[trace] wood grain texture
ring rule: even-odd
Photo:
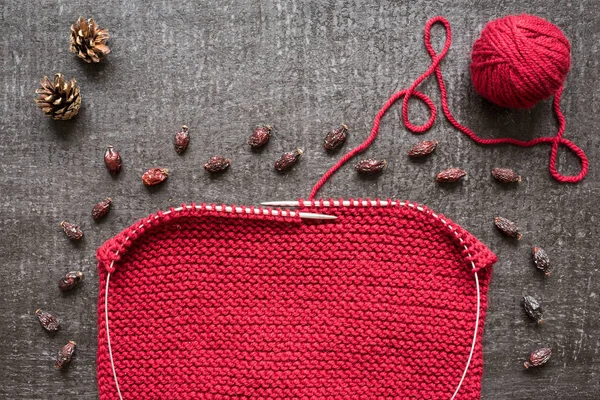
[[[363,156],[387,158],[389,169],[378,179],[360,179],[349,165],[337,173],[320,193],[324,197],[396,197],[419,202],[452,218],[487,244],[499,257],[492,281],[484,342],[485,366],[483,399],[596,399],[600,390],[600,277],[597,264],[599,173],[600,90],[599,42],[596,0],[512,0],[394,1],[390,0],[272,1],[263,0],[154,2],[140,1],[0,1],[0,129],[0,255],[0,320],[0,397],[10,399],[98,398],[95,377],[97,276],[94,249],[134,221],[157,210],[193,201],[257,204],[261,201],[306,197],[315,182],[340,154],[328,155],[322,149],[322,139],[330,128],[344,121],[350,129],[346,150],[360,143],[368,133],[375,113],[392,92],[408,85],[430,63],[422,42],[422,29],[428,17],[445,14],[454,28],[454,44],[442,66],[450,93],[449,101],[456,118],[482,135],[528,138],[555,133],[556,125],[549,100],[528,111],[501,110],[480,99],[471,88],[467,59],[472,44],[487,21],[512,13],[528,12],[545,17],[561,27],[572,42],[573,63],[562,104],[568,122],[566,137],[581,146],[589,156],[591,168],[586,180],[573,186],[555,183],[547,171],[549,147],[526,149],[505,146],[488,148],[475,145],[440,117],[429,133],[417,138],[399,124],[399,106],[384,119],[379,138]],[[53,122],[36,109],[32,100],[39,78],[59,71],[79,81],[84,102],[79,116],[68,122]],[[69,25],[79,16],[92,17],[110,30],[112,52],[101,65],[87,65],[68,52]],[[540,297],[547,310],[546,324],[536,327],[524,316],[519,300],[524,293]],[[272,140],[263,152],[251,153],[245,142],[253,126],[267,122],[276,128]],[[531,349],[551,345],[556,354],[544,369],[524,372],[521,362]],[[546,280],[531,266],[529,242],[546,248],[556,268]],[[306,152],[301,163],[287,175],[276,174],[271,166],[281,153],[300,146]],[[77,356],[70,370],[63,373],[53,370],[54,353],[71,338],[78,342]],[[492,218],[498,214],[519,222],[525,237],[519,243],[503,238],[493,227]],[[39,328],[32,312],[39,306],[55,313],[64,325],[54,338]],[[86,275],[84,284],[72,294],[62,296],[55,285],[63,272],[80,268]],[[464,183],[446,188],[433,183],[435,173],[452,165],[469,171]],[[491,180],[492,167],[512,167],[525,177],[519,188],[506,188]],[[433,157],[412,163],[405,152],[423,137],[441,142]],[[107,144],[115,145],[124,159],[123,172],[114,180],[104,168],[102,155]],[[167,183],[148,191],[139,180],[144,170],[160,165],[171,170]],[[211,179],[201,165],[216,153],[233,159],[229,172]],[[174,152],[171,138],[183,123],[190,127],[191,145],[182,157]],[[80,223],[86,236],[75,245],[65,238],[58,224],[64,219]],[[113,209],[105,221],[95,224],[90,215],[92,206],[108,195],[113,199]],[[565,173],[577,172],[577,159],[561,150],[558,167]],[[420,87],[439,105],[438,89],[432,80]],[[410,118],[425,121],[424,108],[414,103]]]

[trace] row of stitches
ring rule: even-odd
[[[459,301],[463,296],[449,297],[445,299],[440,299],[436,297],[422,297],[415,294],[420,292],[420,288],[414,290],[415,295],[398,299],[393,293],[374,297],[367,292],[364,299],[355,298],[346,291],[343,298],[335,297],[312,297],[313,293],[309,292],[299,296],[293,296],[291,290],[286,298],[277,293],[271,292],[268,296],[262,293],[258,293],[250,298],[244,298],[239,295],[232,294],[226,298],[214,295],[211,289],[207,288],[204,299],[193,295],[199,292],[189,291],[179,291],[173,292],[173,297],[169,296],[168,309],[152,303],[153,294],[125,299],[126,303],[119,301],[117,308],[124,315],[134,319],[137,314],[143,322],[142,316],[147,317],[159,318],[170,315],[176,316],[177,310],[194,315],[213,315],[216,311],[220,315],[238,315],[245,316],[252,315],[256,317],[274,315],[276,310],[283,312],[283,316],[292,316],[296,313],[317,312],[328,312],[319,314],[326,316],[350,317],[367,313],[374,315],[396,315],[401,320],[408,311],[412,315],[429,315],[437,312],[441,315],[457,313],[462,317],[474,310],[472,305],[453,304],[450,300]],[[341,314],[333,312],[338,310]]]
[[[463,288],[454,288],[451,284],[463,284],[471,281],[470,276],[466,270],[460,275],[443,276],[434,269],[396,270],[378,269],[369,269],[358,263],[355,267],[341,268],[324,266],[320,271],[315,268],[310,268],[310,273],[289,267],[285,268],[269,267],[266,271],[257,266],[240,266],[234,265],[217,267],[213,271],[209,264],[198,270],[194,270],[192,265],[184,264],[189,268],[172,267],[156,268],[163,273],[148,272],[144,270],[138,271],[133,268],[123,268],[119,270],[120,282],[115,282],[115,288],[136,290],[135,284],[156,285],[167,287],[174,284],[183,290],[204,287],[242,289],[247,292],[261,289],[265,286],[273,286],[276,290],[285,292],[297,287],[305,287],[319,291],[319,286],[323,286],[325,291],[334,288],[347,289],[351,288],[358,292],[364,291],[391,290],[425,286],[425,290],[447,287],[447,293],[463,294]],[[181,276],[187,272],[186,280],[181,280]],[[140,287],[140,293],[144,293],[144,289]],[[154,287],[151,292],[157,291]]]
[[[130,268],[122,273],[122,277],[133,278],[150,278],[164,283],[181,281],[181,274],[185,273],[190,280],[199,279],[209,279],[213,282],[220,281],[234,282],[252,279],[256,282],[262,278],[277,276],[283,279],[292,279],[302,282],[317,282],[324,277],[337,277],[360,276],[376,279],[389,277],[395,279],[409,278],[414,279],[416,275],[420,275],[422,280],[437,280],[441,278],[450,279],[451,286],[455,283],[462,282],[471,277],[462,267],[460,261],[455,261],[449,265],[441,260],[430,259],[428,263],[425,258],[415,255],[399,262],[386,260],[378,261],[375,266],[371,261],[357,261],[343,264],[337,263],[331,263],[325,264],[311,260],[303,263],[300,269],[296,263],[266,263],[262,260],[250,258],[243,260],[236,260],[219,258],[200,264],[194,261],[176,258],[167,260],[163,263],[158,259],[140,269]]]
[[[146,361],[151,363],[171,354],[181,356],[181,362],[171,368],[185,368],[193,366],[227,366],[229,362],[234,361],[235,369],[243,368],[246,364],[253,365],[256,361],[263,368],[273,368],[284,370],[288,368],[298,369],[297,362],[301,362],[303,370],[311,365],[320,364],[327,365],[333,368],[345,363],[351,366],[354,361],[372,361],[373,365],[363,368],[367,370],[381,370],[381,363],[408,366],[412,366],[424,370],[435,369],[437,364],[427,364],[418,361],[430,361],[443,356],[448,357],[465,355],[468,350],[469,346],[454,346],[449,344],[442,350],[439,344],[424,342],[416,338],[416,348],[409,351],[393,346],[399,346],[412,343],[411,341],[403,341],[385,346],[370,345],[366,346],[329,346],[325,343],[318,345],[310,342],[291,350],[279,349],[276,344],[269,346],[258,346],[248,343],[243,347],[232,347],[230,342],[193,342],[194,346],[199,349],[175,349],[171,352],[165,351],[155,351],[147,346],[139,350],[132,347],[141,343],[131,343],[127,346],[119,346],[120,355],[132,351],[131,356],[119,356],[121,366],[134,365],[138,361],[142,367]],[[455,365],[450,359],[448,367],[465,367],[459,361]],[[335,350],[336,356],[331,356],[327,353]],[[412,362],[410,357],[419,355],[417,359]],[[209,360],[201,356],[210,356]],[[276,363],[275,367],[270,363]]]
[[[435,305],[451,310],[463,310],[462,306],[451,303],[462,298],[464,294],[460,289],[448,290],[434,283],[428,284],[424,281],[425,288],[421,286],[382,286],[368,287],[358,284],[354,286],[349,284],[328,286],[323,284],[307,285],[277,285],[266,283],[257,284],[249,283],[238,283],[212,284],[205,282],[199,282],[195,285],[186,282],[186,286],[174,284],[165,285],[152,291],[142,292],[133,287],[124,287],[115,295],[110,298],[121,298],[120,302],[131,303],[129,296],[137,302],[158,300],[165,301],[186,297],[190,299],[190,303],[216,300],[223,304],[246,306],[254,301],[256,305],[266,304],[271,301],[291,300],[297,302],[324,302],[328,304],[343,303],[362,303],[366,305],[379,302],[387,303],[392,305],[413,304]],[[171,293],[168,289],[174,289]]]
[[[336,400],[342,398],[349,400],[361,400],[365,398],[397,398],[401,396],[405,399],[437,399],[449,397],[452,392],[448,387],[453,383],[447,382],[445,389],[433,390],[427,385],[421,389],[411,387],[407,385],[404,389],[392,384],[388,387],[381,387],[366,383],[366,387],[357,385],[345,384],[341,387],[335,386],[305,386],[295,389],[287,389],[251,388],[242,383],[234,385],[188,384],[182,387],[178,386],[177,392],[170,389],[177,383],[170,383],[163,386],[154,384],[147,387],[142,387],[134,385],[121,388],[125,398],[129,397],[155,399],[160,398],[162,393],[172,393],[175,399],[182,400],[204,398],[215,400],[226,400],[244,398],[276,399],[291,398],[302,400],[318,399]],[[461,393],[467,392],[461,388]]]
[[[392,349],[396,349],[403,354],[414,354],[417,350],[425,352],[435,349],[436,353],[443,347],[443,354],[464,354],[465,350],[469,348],[468,344],[454,343],[458,340],[468,339],[467,335],[455,334],[452,330],[442,327],[436,330],[431,330],[423,332],[409,332],[400,336],[391,329],[378,335],[369,329],[356,329],[352,331],[341,329],[337,332],[315,333],[315,327],[304,332],[294,329],[287,331],[288,339],[292,336],[297,343],[293,346],[288,343],[275,332],[271,335],[245,330],[236,334],[234,330],[222,329],[218,326],[213,329],[199,329],[197,333],[182,333],[180,329],[156,329],[157,333],[169,334],[194,345],[192,351],[196,352],[204,349],[208,352],[227,351],[234,349],[259,349],[264,347],[266,352],[278,348],[286,348],[291,352],[295,348],[304,349],[319,345],[324,351],[330,349],[344,349],[360,352],[367,348],[382,348],[382,356],[391,355]],[[131,348],[135,350],[135,346],[148,342],[156,344],[152,336],[140,329],[133,328],[131,337],[122,335],[115,335],[115,338],[121,338],[124,342],[115,347],[121,349]],[[320,354],[320,358],[327,357],[332,358],[341,357],[341,355]],[[435,333],[439,333],[439,340],[435,342],[432,338]],[[413,343],[410,349],[402,348]],[[375,356],[375,353],[369,353],[368,356]],[[286,332],[284,327],[280,332]],[[345,340],[347,344],[340,343]]]
[[[121,321],[132,320],[132,326],[144,326],[151,325],[153,321],[169,322],[175,325],[188,323],[214,325],[256,324],[263,323],[267,325],[271,320],[291,326],[310,326],[322,323],[332,327],[350,325],[354,322],[359,325],[363,320],[367,323],[379,322],[394,323],[403,326],[407,316],[412,317],[406,325],[412,325],[423,320],[433,327],[454,326],[461,321],[460,326],[471,322],[475,318],[468,315],[474,310],[455,310],[445,309],[431,305],[410,304],[406,305],[390,305],[387,310],[380,306],[377,310],[372,310],[365,304],[361,304],[357,307],[350,304],[341,303],[321,305],[311,305],[311,307],[283,307],[277,304],[258,304],[254,305],[226,306],[217,304],[202,306],[203,312],[189,311],[190,307],[185,305],[181,306],[177,305],[169,306],[169,311],[159,313],[160,309],[152,308],[141,310],[135,310],[119,313],[110,319],[117,324]],[[136,318],[142,321],[137,323]]]
[[[325,361],[297,359],[293,362],[289,361],[261,360],[239,360],[235,357],[224,359],[217,357],[209,362],[199,363],[188,362],[183,365],[171,366],[157,359],[151,360],[140,359],[132,360],[119,360],[120,369],[124,371],[144,371],[156,377],[176,376],[185,375],[186,371],[196,371],[195,375],[207,374],[215,378],[221,376],[254,377],[268,381],[264,374],[266,373],[278,378],[283,377],[290,379],[312,378],[322,375],[341,378],[366,376],[383,378],[392,376],[396,376],[398,380],[424,380],[435,381],[442,380],[444,376],[452,378],[464,368],[464,360],[449,360],[455,365],[450,365],[446,368],[429,366],[419,362],[404,363],[400,360],[361,359],[357,357],[341,361]],[[369,363],[375,365],[368,368],[361,368],[360,363]],[[228,368],[226,363],[239,363],[235,368]],[[435,357],[428,357],[428,362],[435,362]],[[136,378],[143,376],[140,372],[135,373]]]
[[[178,261],[185,260],[190,263],[199,263],[218,262],[225,259],[242,264],[246,260],[258,259],[280,265],[284,265],[284,262],[299,263],[305,261],[358,261],[372,262],[385,261],[405,261],[414,257],[423,261],[430,259],[451,262],[462,259],[460,252],[448,253],[449,248],[439,247],[432,247],[424,243],[416,243],[415,246],[404,248],[400,254],[398,248],[403,243],[387,243],[374,246],[366,246],[360,243],[349,243],[334,245],[324,243],[321,249],[296,247],[296,248],[269,249],[269,253],[248,248],[217,248],[213,246],[202,248],[195,247],[175,249],[160,248],[156,249],[140,249],[143,254],[134,256],[127,255],[121,263],[138,263],[145,267],[163,264],[173,265]],[[185,254],[191,254],[187,259]]]

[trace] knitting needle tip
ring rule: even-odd
[[[298,214],[301,218],[306,219],[311,219],[332,220],[337,219],[337,217],[333,215],[315,213],[303,212],[299,212]],[[296,207],[300,205],[299,201],[271,201],[267,202],[261,202],[260,204],[264,206],[279,207]]]
[[[299,212],[298,214],[300,218],[305,219],[326,220],[333,220],[337,219],[337,216],[333,215],[324,214],[312,213],[303,212]]]
[[[297,201],[269,201],[267,202],[263,202],[260,204],[264,206],[285,207],[294,207],[299,206],[299,202]]]

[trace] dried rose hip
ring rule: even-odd
[[[538,324],[543,322],[543,310],[540,303],[534,298],[531,296],[527,295],[523,297],[523,306],[526,313],[531,319],[535,320]]]
[[[550,358],[552,354],[552,348],[542,348],[532,352],[529,356],[529,360],[524,362],[524,367],[527,368],[534,367],[538,367],[544,365]]]
[[[286,171],[292,168],[298,161],[303,153],[302,149],[297,148],[296,150],[289,152],[284,153],[274,164],[275,169],[280,172]]]
[[[204,169],[209,172],[213,173],[220,172],[226,170],[230,166],[231,162],[230,158],[225,158],[221,156],[214,156],[207,161],[204,165]]]
[[[58,283],[58,286],[61,291],[67,291],[72,289],[82,280],[84,275],[81,271],[70,271],[63,276]]]
[[[532,249],[532,253],[534,264],[536,267],[544,272],[547,277],[551,274],[552,270],[549,258],[546,252],[542,248],[533,246]]]
[[[467,175],[466,171],[458,168],[449,168],[442,171],[436,175],[436,181],[441,183],[445,183],[456,182],[462,178]]]
[[[158,184],[166,180],[169,172],[167,168],[151,168],[144,173],[142,177],[143,183],[147,186],[153,186]]]
[[[414,146],[408,151],[408,156],[415,158],[422,157],[426,156],[430,154],[434,151],[438,144],[437,139],[432,141],[422,141],[418,143]]]
[[[345,142],[347,138],[348,128],[346,125],[342,124],[342,125],[330,131],[326,136],[324,140],[324,148],[328,151],[334,150],[342,146]]]
[[[507,236],[515,238],[519,241],[522,237],[522,235],[519,230],[519,229],[515,223],[505,218],[501,217],[495,217],[494,222],[497,228],[503,233]]]
[[[175,134],[174,139],[174,144],[175,150],[178,154],[182,154],[186,150],[188,146],[190,141],[189,128],[185,125],[183,125],[180,131]]]
[[[51,314],[40,309],[35,310],[35,314],[39,321],[42,327],[48,331],[53,332],[58,331],[60,324],[57,318]]]
[[[248,145],[252,148],[259,148],[267,144],[271,136],[272,127],[268,125],[263,126],[265,127],[260,127],[256,128],[248,140]]]
[[[506,183],[521,183],[521,176],[511,169],[499,168],[494,168],[491,172],[493,178],[501,182]]]
[[[83,236],[83,232],[79,227],[78,225],[73,224],[66,221],[62,221],[60,225],[63,229],[67,237],[72,240],[79,240]]]
[[[360,161],[355,164],[355,170],[359,173],[369,175],[374,175],[379,173],[383,171],[387,165],[387,161],[384,159],[380,160],[372,159],[366,159]]]
[[[66,345],[62,347],[58,354],[55,365],[57,369],[62,369],[67,366],[71,361],[74,354],[76,348],[76,344],[74,341],[70,340]]]
[[[100,202],[95,205],[94,206],[92,210],[92,216],[94,220],[98,220],[102,218],[108,214],[112,201],[108,196],[106,199]]]
[[[104,155],[104,161],[107,168],[111,174],[115,175],[121,170],[122,162],[121,158],[118,152],[112,146],[108,146]]]

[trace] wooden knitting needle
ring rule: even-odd
[[[299,212],[298,214],[300,218],[305,219],[326,220],[333,220],[337,219],[337,216],[324,214],[315,213]]]
[[[256,208],[252,210],[248,208],[214,205],[216,206],[209,205],[205,205],[204,208],[209,211],[243,214],[248,214],[253,213],[257,215],[267,215],[295,217],[296,215],[303,219],[324,220],[333,220],[337,219],[337,216],[333,215],[305,212],[299,212],[287,210],[271,210]],[[174,209],[177,212],[183,210],[182,206]],[[193,209],[193,206],[190,205],[185,207],[188,209]],[[171,211],[167,211],[162,214],[169,214]]]
[[[373,200],[369,201],[365,200],[361,201],[351,201],[353,202],[347,200],[343,201],[333,200],[335,201],[322,201],[322,205],[322,206],[326,207],[335,206],[335,207],[342,206],[360,206],[358,205],[366,206],[370,205],[373,206],[377,206],[378,204],[382,206],[393,206],[398,204],[402,206],[406,205],[403,201],[399,203],[395,201],[386,201],[382,200],[378,202]],[[263,202],[260,204],[266,206],[285,207],[310,206],[314,204],[314,206],[320,206],[321,202],[303,201],[303,205],[298,201],[270,201],[268,202]]]

